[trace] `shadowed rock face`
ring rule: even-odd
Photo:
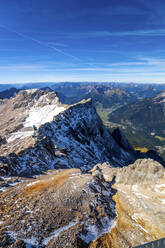
[[[110,166],[114,167],[119,166],[124,166],[135,160],[134,151],[128,151],[123,149],[114,139],[103,124],[90,100],[83,101],[74,105],[68,106],[60,104],[54,92],[46,92],[35,90],[22,91],[15,97],[2,104],[2,111],[7,111],[6,119],[2,122],[1,139],[6,138],[6,143],[1,145],[1,171],[2,174],[27,175],[37,173],[48,169],[61,168],[79,168],[84,172],[89,170],[97,163],[109,162]],[[9,121],[7,116],[10,116]],[[10,131],[7,130],[7,126]]]
[[[100,170],[96,168],[91,174],[82,174],[79,169],[73,169],[52,171],[45,175],[37,177],[36,179],[26,180],[22,178],[23,182],[17,182],[17,185],[8,188],[4,188],[4,192],[0,194],[0,247],[30,247],[34,244],[34,247],[66,247],[70,248],[79,247],[89,247],[89,244],[105,233],[109,233],[111,229],[115,226],[115,219],[116,215],[115,208],[115,204],[112,198],[115,192],[111,187],[111,183],[105,181]]]
[[[125,136],[119,128],[116,128],[112,133],[112,137],[113,137],[120,147],[121,147],[125,150],[127,151],[134,152],[134,150],[130,143],[128,141]]]
[[[1,92],[0,93],[0,99],[3,99],[13,97],[15,94],[19,92],[20,91],[16,88],[11,88],[6,90],[5,90]]]
[[[107,164],[100,165],[101,170],[106,180],[111,181],[115,176],[115,181],[112,187],[118,191],[113,197],[113,199],[116,203],[117,221],[116,225],[109,235],[103,235],[98,241],[91,244],[91,248],[99,247],[116,248],[123,248],[132,247],[158,239],[165,237],[165,198],[165,170],[159,163],[149,159],[139,159],[134,164],[121,168],[109,168]]]

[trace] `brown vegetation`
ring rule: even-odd
[[[30,195],[34,193],[42,192],[46,190],[57,189],[61,184],[65,182],[65,181],[68,177],[70,175],[73,173],[73,170],[65,170],[58,173],[55,173],[51,174],[51,176],[44,177],[44,181],[42,178],[42,176],[40,181],[35,183],[34,185],[31,185],[25,188],[25,195]]]

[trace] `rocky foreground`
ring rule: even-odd
[[[0,118],[0,214],[0,247],[25,248],[35,247],[40,248],[52,247],[63,248],[81,248],[85,247],[96,248],[124,248],[131,247],[160,238],[165,237],[165,168],[157,161],[150,159],[144,154],[137,154],[119,129],[115,130],[112,134],[105,128],[90,100],[83,101],[77,104],[69,106],[61,104],[58,100],[56,93],[37,90],[19,91],[16,96],[7,100],[2,100],[0,106],[1,113]],[[152,153],[153,159],[158,157]],[[137,159],[139,155],[142,159]]]
[[[95,242],[91,247],[108,247],[119,248],[132,247],[158,239],[165,237],[165,169],[157,162],[150,159],[139,159],[133,164],[123,168],[111,168],[106,164],[100,165],[101,170],[106,180],[108,181],[115,177],[113,187],[116,191],[116,194],[112,197],[116,204],[115,207],[117,214],[117,221],[116,225],[111,232]],[[102,246],[96,246],[100,244],[101,242]]]
[[[3,247],[64,247],[89,247],[89,244],[105,233],[109,233],[116,223],[116,219],[115,202],[112,200],[115,190],[111,188],[111,182],[106,182],[100,170],[96,168],[91,174],[82,174],[79,169],[73,169],[54,171],[42,176],[37,177],[36,179],[26,180],[22,178],[23,182],[18,182],[18,184],[4,189],[0,196],[0,246]]]
[[[21,178],[20,182],[16,177],[14,182],[10,182],[5,185],[6,178],[2,177],[1,180],[2,191],[0,195],[0,247],[71,247],[89,247],[93,248],[100,247],[111,248],[109,247],[120,248],[131,247],[160,238],[165,236],[165,176],[165,170],[160,164],[149,159],[138,160],[133,164],[127,167],[121,168],[110,168],[108,163],[96,165],[89,174],[84,174],[78,169],[54,170],[32,179]]]

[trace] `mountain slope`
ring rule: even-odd
[[[115,125],[120,125],[120,127],[123,127],[123,131],[127,137],[130,143],[137,149],[145,150],[150,149],[157,151],[163,158],[165,161],[165,128],[164,130],[165,124],[165,92],[164,92],[153,98],[149,98],[141,100],[134,104],[125,106],[118,109],[113,112],[109,116],[109,121]]]
[[[117,214],[116,225],[109,234],[104,235],[95,242],[91,244],[90,248],[102,247],[109,248],[124,248],[133,247],[158,239],[165,237],[165,217],[164,213],[165,209],[165,169],[158,163],[150,159],[139,159],[134,164],[121,168],[109,168],[108,164],[98,165],[107,181],[114,179],[113,188],[117,191],[113,198],[116,203],[116,207],[115,207]]]
[[[158,135],[164,135],[165,117],[165,92],[164,92],[153,98],[148,98],[131,105],[125,106],[117,110],[110,114],[109,120],[113,122],[121,123],[122,124],[126,124],[131,127],[135,129],[139,129],[143,128],[144,131],[150,132],[154,132]]]
[[[134,151],[130,152],[120,147],[108,131],[104,126],[90,100],[83,101],[74,105],[68,106],[59,104],[56,94],[53,92],[46,92],[35,90],[22,91],[14,98],[4,101],[1,105],[2,110],[9,113],[1,123],[1,169],[1,173],[24,174],[31,174],[54,168],[81,168],[82,171],[87,171],[97,163],[109,162],[111,166],[124,166],[135,160]]]
[[[15,96],[13,95],[19,92],[19,89],[15,88],[11,88],[6,90],[5,90],[1,92],[0,93],[0,99],[9,98]]]
[[[10,247],[37,247],[62,248],[60,247],[72,248],[77,247],[82,248],[89,247],[89,243],[99,237],[104,233],[109,233],[115,224],[115,219],[116,215],[115,208],[115,204],[112,198],[115,192],[111,187],[111,183],[105,181],[100,171],[96,169],[93,174],[82,174],[79,169],[67,169],[69,170],[52,171],[46,175],[40,176],[35,179],[27,180],[27,179],[13,187],[8,188],[4,193],[0,194],[0,246],[5,248]]]

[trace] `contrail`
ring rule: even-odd
[[[20,32],[15,31],[17,30],[10,29],[7,27],[3,25],[0,25],[0,27],[10,32],[17,34],[19,36],[32,41],[40,45],[51,49],[61,54],[72,58],[76,60],[80,60],[79,61],[81,60],[77,57],[72,55],[73,54],[67,53],[65,52],[60,49],[57,48],[53,46],[51,46],[37,39],[34,39],[34,38],[24,34]]]

